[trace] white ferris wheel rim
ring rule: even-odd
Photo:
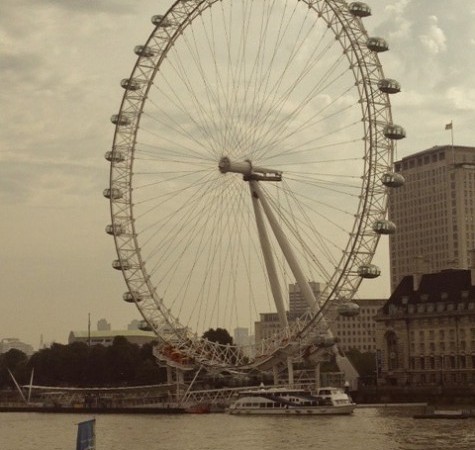
[[[174,2],[164,16],[156,17],[155,27],[145,45],[137,48],[138,58],[126,85],[119,113],[116,117],[116,126],[110,161],[110,200],[113,234],[118,255],[118,268],[122,271],[128,288],[127,299],[136,304],[145,320],[166,346],[172,343],[189,359],[204,364],[234,367],[252,366],[252,358],[238,358],[234,349],[225,354],[212,343],[204,343],[195,330],[190,329],[189,321],[183,322],[178,313],[187,308],[183,304],[174,309],[166,300],[171,287],[162,288],[163,277],[157,279],[156,270],[159,264],[151,254],[170,254],[170,249],[157,244],[147,251],[145,247],[153,241],[153,226],[165,227],[160,220],[140,222],[150,211],[139,206],[150,202],[150,194],[139,194],[150,185],[179,184],[188,177],[187,172],[196,166],[200,176],[193,178],[193,186],[216,182],[215,178],[207,180],[205,158],[195,154],[196,149],[189,146],[191,142],[204,149],[196,134],[187,132],[183,123],[176,120],[183,117],[187,111],[179,94],[164,91],[163,86],[171,89],[171,79],[186,90],[188,96],[196,95],[187,105],[195,108],[185,125],[192,125],[195,131],[200,129],[199,120],[206,124],[201,126],[202,141],[211,142],[210,136],[218,132],[211,122],[216,121],[224,128],[234,128],[236,135],[249,139],[249,134],[238,134],[253,121],[261,126],[271,119],[261,113],[265,99],[273,98],[276,102],[268,109],[283,115],[298,117],[306,108],[300,104],[291,107],[289,112],[283,107],[292,101],[291,96],[312,72],[314,63],[305,62],[296,77],[299,83],[286,86],[280,96],[273,95],[272,88],[285,86],[284,76],[272,80],[270,73],[274,71],[284,74],[289,68],[277,65],[267,52],[266,63],[257,63],[258,57],[268,51],[272,39],[266,38],[266,43],[251,55],[254,65],[243,69],[244,75],[230,76],[228,68],[218,69],[219,57],[230,65],[244,65],[245,61],[241,54],[245,46],[243,38],[251,29],[250,0],[239,1],[241,18],[247,18],[238,40],[228,37],[236,30],[231,23],[231,13],[225,16],[223,2],[192,0]],[[334,299],[352,299],[362,279],[356,270],[362,265],[370,263],[380,236],[371,230],[372,223],[386,216],[386,190],[379,179],[392,167],[393,142],[384,135],[384,127],[392,122],[388,95],[378,89],[378,83],[384,76],[377,54],[366,47],[368,37],[360,19],[349,12],[346,1],[307,1],[300,2],[282,2],[284,11],[280,20],[281,26],[285,27],[284,17],[290,24],[297,8],[306,7],[303,21],[307,21],[311,13],[324,24],[339,48],[346,65],[346,75],[350,75],[358,96],[360,153],[357,157],[362,171],[356,174],[360,178],[352,222],[342,230],[349,238],[337,248],[343,255],[336,260],[333,254],[333,269],[313,269],[323,277],[327,274],[320,303],[326,312]],[[302,122],[291,130],[285,121],[277,121],[266,127],[267,134],[276,133],[282,141],[272,139],[266,143],[263,135],[252,138],[262,146],[251,155],[259,162],[258,154],[287,139],[289,143],[293,134],[316,131],[319,120],[306,116]],[[184,65],[191,60],[193,73],[201,84],[208,84],[209,77],[198,58],[207,42],[209,54],[214,51],[215,85],[222,85],[214,91],[211,86],[205,86],[207,98],[201,100],[196,93],[199,89],[194,85]],[[262,346],[264,355],[274,354],[281,348],[274,342],[296,338],[302,339],[323,315],[313,314],[310,321],[303,321],[300,327],[279,331]],[[241,152],[235,136],[232,143],[222,132],[213,144],[217,146],[227,142],[226,150],[212,148],[209,152],[215,159],[215,176],[231,178],[218,172],[218,163],[222,157],[231,156],[242,164],[250,152]],[[324,96],[326,87],[338,84],[341,75],[337,70],[342,59],[339,55],[333,59],[336,69],[327,68],[319,81],[321,90],[300,94],[299,100]],[[229,98],[219,99],[229,92],[237,99],[262,104],[246,110],[237,108],[225,110],[228,115],[243,117],[242,123],[219,122],[222,104],[229,106],[232,102]],[[153,181],[153,174],[145,171],[155,163],[153,154],[158,149],[162,152],[162,158],[175,173],[173,180],[165,176],[165,170],[155,172],[161,176]],[[295,49],[302,49],[312,31],[302,26],[303,31],[294,33],[293,49],[286,63],[295,63],[298,53]],[[249,87],[238,93],[229,86],[242,83],[246,77],[258,79],[258,71],[265,82],[254,86],[255,96],[249,100]],[[155,134],[166,143],[156,149],[141,137],[144,133],[154,134],[144,126],[146,120],[162,129]],[[330,170],[313,183],[344,197],[349,195],[343,182],[334,184],[329,188],[323,177],[330,176]],[[300,207],[309,205],[304,191],[296,193],[286,189],[276,189],[282,197],[293,198]],[[262,18],[269,20],[279,2],[270,1],[259,10],[261,23],[259,31],[263,40]],[[220,29],[228,54],[218,55],[221,51],[213,34],[221,18],[230,21]],[[293,174],[283,168],[283,174],[296,184],[310,185],[309,175],[303,171]],[[288,144],[284,149],[270,155],[267,160],[276,163],[276,171],[285,166],[282,156],[284,152],[295,149]],[[303,247],[310,247],[310,228],[306,228],[293,238]],[[216,282],[224,270],[237,269],[239,263],[233,262],[220,267],[204,289]],[[183,154],[185,148],[191,152],[184,158],[186,169],[178,176],[174,158]],[[172,154],[170,136],[162,131],[173,128],[176,140],[182,140],[180,149]],[[315,142],[301,143],[295,154],[296,158],[318,146]],[[197,211],[193,210],[180,217],[182,221],[188,220],[204,230],[205,224],[194,219]],[[326,121],[345,109],[340,106],[333,106],[330,99]],[[164,110],[151,95],[158,84],[158,98],[170,104],[170,110]],[[284,40],[287,31],[273,33],[274,47],[270,54],[277,52],[276,43]],[[180,185],[167,199],[179,198],[188,187]],[[241,235],[249,232],[249,224],[241,225],[232,231]],[[321,145],[328,151],[332,147],[345,144],[327,140]],[[294,211],[281,220],[291,229],[290,221],[298,214]],[[169,273],[182,263],[176,259],[165,268]],[[327,43],[322,36],[322,48],[317,56],[323,60],[327,57],[323,47]],[[194,252],[204,249],[195,237],[189,247],[196,245]],[[180,49],[188,52],[186,61],[179,58],[177,53]],[[190,197],[198,202],[197,196],[209,191],[197,190]],[[170,219],[179,212],[172,208],[165,216]],[[288,211],[288,203],[282,203],[280,207],[283,215]],[[237,182],[232,181],[226,192],[236,190]],[[329,241],[328,236],[318,235],[314,241]],[[164,208],[165,203],[156,202],[150,209]],[[201,41],[193,41],[196,31],[201,32]],[[161,114],[162,119],[153,118],[152,109]],[[304,158],[300,162],[300,169],[311,161]],[[242,211],[234,205],[229,211],[238,214]],[[239,50],[234,55],[229,48],[235,44]],[[185,293],[185,289],[174,293],[176,299]],[[175,275],[169,286],[176,285],[178,275]],[[356,175],[346,173],[341,176],[341,180]],[[181,239],[175,238],[171,245],[180,245]],[[323,243],[320,251],[331,251]],[[309,256],[314,254],[311,249],[303,249]],[[336,229],[340,223],[327,222]],[[214,184],[214,189],[223,188],[223,184]],[[339,93],[343,99],[343,91],[334,91],[333,96]],[[277,194],[269,194],[274,202],[277,198]],[[183,233],[192,231],[181,225]],[[323,200],[318,207],[324,209],[326,204]],[[210,253],[206,259],[218,259]],[[235,10],[233,20],[240,13]],[[259,98],[259,90],[266,91]],[[322,158],[318,163],[321,167],[324,163]],[[215,247],[222,245],[213,240]],[[230,247],[235,251],[241,251],[237,247]],[[202,204],[200,212],[206,213]],[[208,211],[209,221],[213,215]],[[140,228],[145,223],[147,230]],[[309,33],[307,37],[303,37],[304,32]],[[147,110],[147,103],[153,105]],[[168,67],[169,73],[163,76]],[[197,258],[195,264],[202,262]],[[342,161],[347,158],[335,158]]]

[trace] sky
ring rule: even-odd
[[[110,221],[109,206],[101,193],[108,183],[109,168],[103,155],[111,146],[114,131],[109,117],[118,111],[122,93],[119,82],[130,74],[135,61],[134,46],[145,42],[152,30],[151,16],[165,12],[173,2],[166,0],[3,0],[0,18],[0,78],[4,81],[0,94],[0,297],[0,339],[15,337],[38,348],[40,341],[66,343],[70,330],[86,330],[90,313],[93,328],[99,319],[106,318],[114,329],[124,329],[131,320],[140,318],[138,311],[120,299],[126,287],[120,273],[110,268],[115,252],[112,239],[103,230]],[[406,129],[407,139],[398,143],[396,159],[434,146],[450,144],[452,135],[444,126],[452,121],[455,145],[475,145],[475,3],[471,0],[375,0],[370,3],[374,15],[364,20],[370,35],[385,37],[391,49],[380,56],[386,77],[398,79],[403,91],[391,98],[393,121]],[[389,278],[386,274],[365,297],[383,297],[389,295]],[[382,241],[374,261],[388,274],[387,241]]]

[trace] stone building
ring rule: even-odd
[[[378,373],[378,383],[394,385],[446,385],[475,384],[475,268],[467,270],[461,269],[449,269],[436,273],[405,276],[375,319],[377,323],[376,334]],[[472,268],[475,255],[472,251]]]

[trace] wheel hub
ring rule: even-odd
[[[238,173],[243,175],[244,182],[253,180],[258,181],[282,181],[282,172],[272,169],[254,166],[250,160],[246,160],[242,162],[237,162],[231,161],[231,159],[225,156],[220,159],[218,166],[220,172],[224,174],[229,173]]]

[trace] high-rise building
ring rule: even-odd
[[[455,146],[439,146],[408,156],[395,163],[395,171],[405,178],[404,186],[398,189],[391,190],[389,204],[389,219],[396,224],[396,232],[390,236],[391,292],[397,286],[404,276],[414,274],[433,273],[450,268],[466,269],[469,265],[469,251],[475,247],[475,147]]]
[[[289,311],[291,315],[301,315],[305,313],[308,309],[308,302],[304,299],[299,286],[296,282],[295,284],[289,284]],[[308,283],[316,299],[318,299],[321,291],[320,287],[320,283],[313,281],[309,281]]]

